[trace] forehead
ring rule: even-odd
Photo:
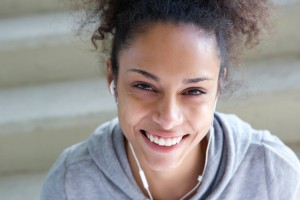
[[[181,25],[175,25],[171,23],[156,23],[149,26],[144,31],[137,34],[133,39],[128,48],[124,49],[120,52],[119,61],[120,73],[124,67],[126,68],[131,65],[136,65],[133,67],[141,67],[151,69],[159,66],[159,70],[167,69],[172,71],[173,70],[178,71],[178,68],[184,68],[188,71],[189,69],[192,73],[206,68],[220,68],[220,63],[219,54],[214,33],[208,33],[192,25],[187,24]]]

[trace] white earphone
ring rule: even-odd
[[[118,104],[118,99],[116,95],[115,88],[116,90],[115,86],[115,82],[113,81],[115,80],[111,81],[110,86],[109,86],[111,94],[114,96],[116,104]]]
[[[113,79],[110,84],[110,91],[113,96],[115,93],[115,84]]]

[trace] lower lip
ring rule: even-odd
[[[152,150],[156,152],[168,154],[168,153],[172,153],[178,149],[182,146],[185,140],[188,136],[187,136],[183,138],[182,139],[179,143],[171,146],[161,146],[157,144],[150,141],[147,137],[142,134],[142,136],[144,139],[148,147]]]

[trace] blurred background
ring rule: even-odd
[[[0,199],[7,200],[38,200],[43,180],[47,172],[62,150],[73,144],[86,139],[99,124],[116,116],[116,110],[113,99],[108,92],[105,82],[101,57],[98,53],[91,51],[92,47],[89,40],[75,36],[76,22],[79,15],[70,12],[68,0],[0,0]],[[259,47],[245,53],[243,64],[231,73],[236,84],[231,89],[234,93],[221,97],[217,110],[226,113],[235,113],[254,127],[258,129],[267,129],[280,138],[300,156],[300,36],[299,32],[300,24],[300,0],[276,0],[277,9],[274,14],[275,26],[274,31],[264,35],[264,39]]]

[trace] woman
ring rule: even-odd
[[[249,46],[253,46],[259,42],[259,34],[268,16],[268,2],[259,0],[249,1],[229,1],[172,0],[104,1],[87,2],[95,9],[90,11],[99,19],[99,26],[91,39],[96,46],[96,41],[106,38],[108,33],[113,33],[111,56],[107,63],[107,81],[111,92],[115,98],[118,110],[118,118],[102,125],[94,132],[88,140],[73,146],[64,151],[49,173],[42,191],[42,199],[66,199],[70,200],[97,199],[219,199],[300,199],[300,164],[294,153],[268,132],[255,130],[235,116],[215,113],[215,107],[228,71],[228,63],[238,57],[238,53],[244,43]]]

